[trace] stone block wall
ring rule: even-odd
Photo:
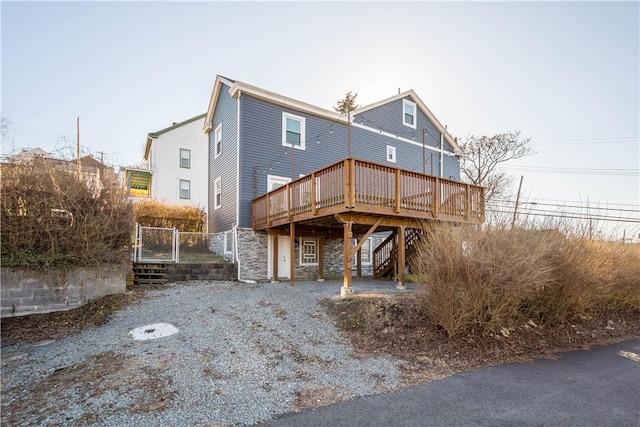
[[[128,264],[119,265],[96,268],[85,268],[68,271],[57,271],[41,272],[30,270],[3,267],[1,271],[1,286],[0,290],[1,308],[0,317],[8,316],[64,310],[81,306],[89,301],[106,295],[126,293],[126,280],[131,268]]]
[[[167,279],[170,282],[174,282],[194,280],[235,280],[237,277],[237,269],[235,264],[202,264],[180,263],[172,264],[168,263],[164,265]]]

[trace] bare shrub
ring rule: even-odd
[[[203,209],[192,206],[177,205],[155,200],[149,200],[147,201],[141,201],[135,204],[134,209],[135,218],[138,223],[144,226],[166,228],[175,228],[183,232],[204,232],[206,224],[206,215]]]
[[[125,262],[128,257],[126,247],[130,244],[133,225],[132,209],[125,193],[110,176],[104,175],[99,178],[84,176],[79,180],[76,174],[49,159],[34,159],[32,163],[24,164],[2,163],[1,221],[2,235],[1,261],[4,266],[46,268],[62,268],[72,266],[95,266],[100,264]]]
[[[508,333],[508,329],[532,320],[538,323],[551,323],[564,322],[580,316],[602,315],[617,310],[640,310],[640,247],[612,242],[588,240],[577,236],[568,236],[556,230],[512,229],[501,227],[479,229],[474,227],[460,228],[441,226],[431,230],[419,244],[418,256],[414,257],[412,267],[422,288],[421,302],[428,316],[452,337],[466,332],[495,333],[500,331]]]

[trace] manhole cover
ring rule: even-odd
[[[167,323],[157,323],[153,324],[139,327],[132,330],[129,333],[134,340],[147,340],[170,336],[178,332],[178,329],[172,325]]]

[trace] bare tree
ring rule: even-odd
[[[336,111],[342,114],[347,114],[348,121],[347,124],[347,129],[348,133],[347,138],[347,144],[348,148],[347,157],[351,157],[351,112],[355,110],[359,107],[356,103],[355,100],[358,94],[354,94],[350,90],[345,96],[345,98],[337,101],[337,106],[334,107],[335,111]]]
[[[461,170],[467,181],[473,184],[485,187],[487,202],[506,193],[513,178],[503,172],[497,171],[497,167],[505,162],[535,154],[534,150],[528,146],[531,138],[521,138],[519,130],[490,136],[475,136],[471,135],[465,138],[461,145],[465,155],[462,161]]]
[[[352,111],[358,108],[358,106],[355,101],[358,94],[354,94],[350,90],[345,96],[345,98],[337,101],[337,106],[334,107],[335,111],[343,114],[347,114]]]

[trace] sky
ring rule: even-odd
[[[603,213],[640,218],[640,80],[640,2],[628,2],[100,2],[1,2],[1,115],[7,126],[2,136],[2,156],[37,146],[48,151],[74,153],[79,116],[82,151],[117,167],[141,164],[147,134],[206,112],[215,78],[218,74],[330,110],[347,91],[358,93],[358,102],[363,106],[412,88],[453,136],[488,135],[519,130],[537,154],[505,164],[504,171],[514,176],[514,195],[521,175],[523,202],[575,203],[612,209]]]

